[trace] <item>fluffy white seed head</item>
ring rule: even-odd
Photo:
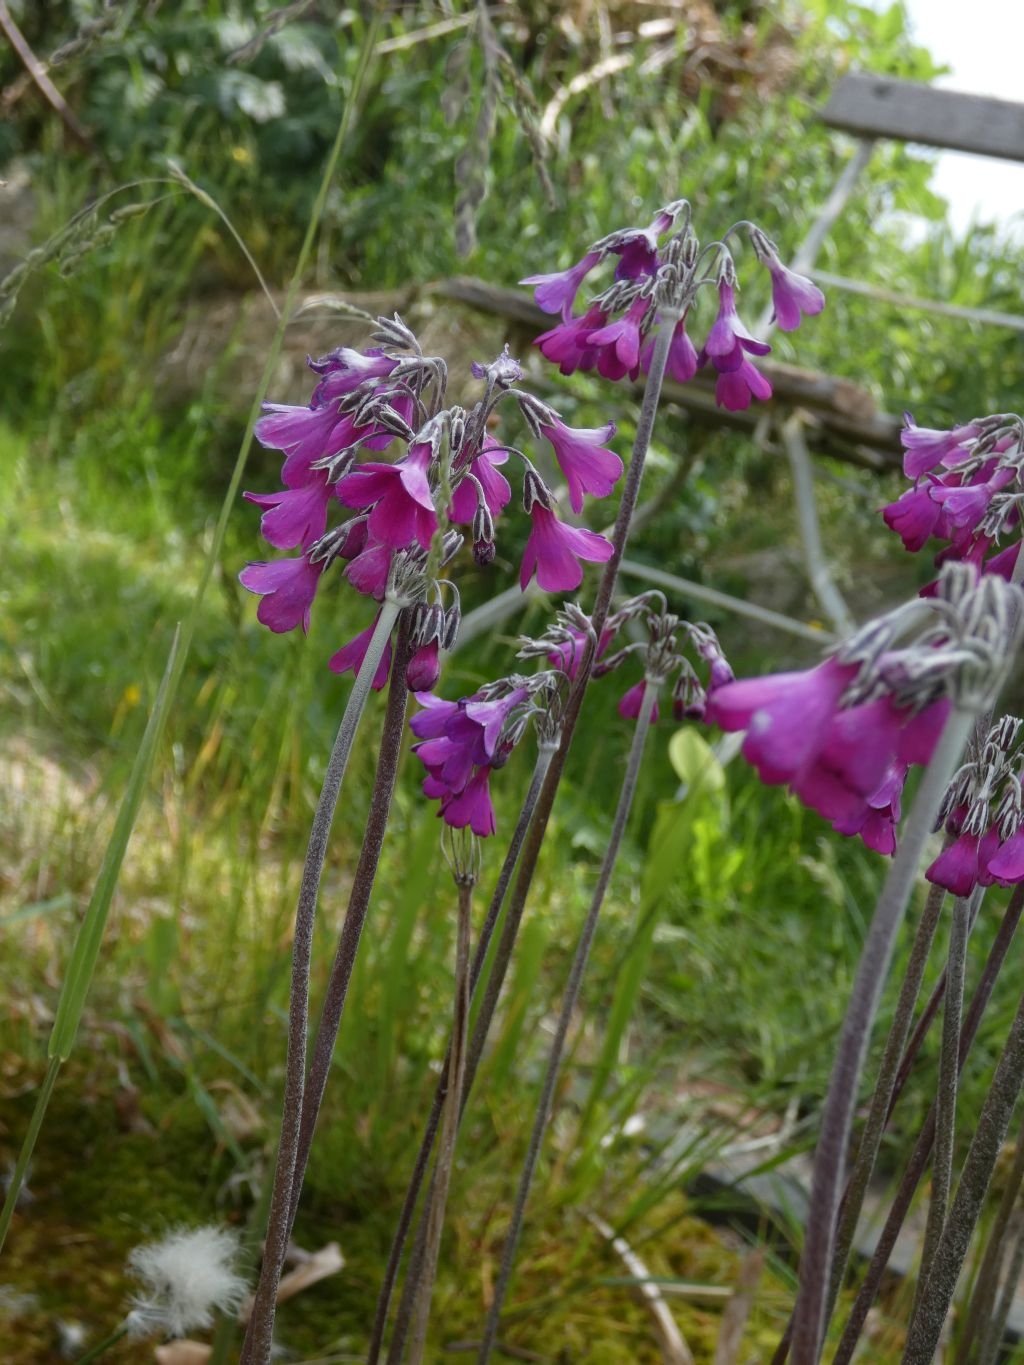
[[[191,1330],[211,1327],[216,1312],[236,1313],[247,1293],[247,1281],[233,1268],[238,1252],[238,1238],[233,1232],[213,1225],[192,1230],[175,1230],[160,1241],[135,1248],[128,1257],[129,1270],[144,1286],[143,1291],[134,1296],[132,1310],[128,1317],[129,1335],[138,1338],[160,1333],[181,1338]]]

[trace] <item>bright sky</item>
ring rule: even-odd
[[[928,48],[937,62],[950,67],[950,74],[934,81],[939,87],[1024,102],[1024,83],[1021,78],[1024,49],[1024,4],[1019,0],[920,0],[904,0],[915,40]],[[962,233],[976,211],[981,220],[1007,224],[1015,214],[1024,214],[1024,164],[951,152],[939,154],[933,187],[950,202],[953,225]],[[1015,235],[1024,235],[1024,216],[1012,224]]]

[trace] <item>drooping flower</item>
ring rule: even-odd
[[[910,414],[906,413],[904,417],[905,424],[900,434],[905,453],[903,470],[907,478],[916,479],[938,465],[953,465],[966,458],[970,450],[970,445],[982,432],[981,424],[974,422],[956,427],[949,431],[923,428],[915,425]]]
[[[440,674],[439,641],[435,639],[415,650],[407,667],[406,681],[410,691],[417,692],[428,692],[437,684]]]
[[[904,472],[917,483],[882,510],[886,524],[899,533],[907,549],[915,553],[931,538],[947,542],[936,555],[937,566],[954,559],[974,564],[984,573],[999,572],[1009,560],[986,556],[1005,534],[1019,531],[1021,501],[1024,496],[1024,420],[1010,413],[972,419],[947,431],[917,427],[907,413],[901,439],[905,449]],[[935,587],[930,584],[921,593],[930,596]]]
[[[607,379],[617,380],[628,374],[635,379],[640,370],[641,330],[650,305],[649,298],[640,296],[634,302],[623,317],[589,333],[586,339],[587,346],[597,350],[597,367],[600,374]]]
[[[766,784],[786,784],[806,770],[820,751],[841,697],[857,672],[855,667],[830,659],[813,670],[736,681],[716,689],[708,701],[706,720],[729,732],[746,731],[742,752]]]
[[[751,242],[759,258],[768,270],[771,277],[774,320],[781,331],[792,331],[799,327],[802,317],[817,315],[824,309],[825,299],[821,290],[809,279],[787,268],[782,262],[775,245],[756,227],[751,233]]]
[[[621,472],[620,458],[602,445],[615,428],[573,429],[552,408],[521,390],[522,368],[505,348],[493,363],[472,365],[474,377],[485,380],[484,396],[471,408],[444,407],[445,362],[427,356],[399,318],[379,319],[381,346],[362,353],[343,348],[309,364],[320,377],[308,407],[269,407],[257,427],[264,444],[284,451],[283,490],[245,495],[263,511],[262,533],[278,549],[302,549],[301,558],[249,565],[241,574],[241,584],[262,597],[257,618],[276,632],[309,626],[312,604],[325,571],[339,559],[351,587],[379,602],[390,596],[404,608],[427,602],[434,590],[426,576],[449,562],[464,539],[446,525],[470,525],[474,559],[483,567],[496,556],[496,523],[513,496],[509,481],[500,470],[513,453],[527,465],[527,509],[540,497],[544,507],[533,519],[523,583],[536,574],[548,587],[569,588],[581,582],[580,558],[604,562],[612,547],[594,532],[558,523],[551,491],[544,488],[524,452],[495,438],[498,406],[507,399],[519,406],[535,439],[548,439],[565,473],[573,506],[581,511],[585,494],[606,495]],[[414,687],[424,691],[437,680],[441,651],[452,647],[457,612],[447,614],[444,632],[417,640],[408,673]],[[358,666],[360,636],[333,655],[335,672]],[[365,461],[365,453],[394,444],[401,448],[393,460]],[[359,513],[331,526],[331,513],[341,505]]]
[[[563,673],[572,681],[576,680],[583,659],[588,637],[585,631],[563,623],[557,629],[556,638],[552,640],[546,654],[548,662]],[[614,630],[606,625],[602,632],[595,655],[595,660],[600,660],[607,650],[613,638]]]
[[[392,465],[375,463],[365,464],[342,479],[337,486],[337,497],[347,506],[363,509],[371,508],[368,525],[369,533],[381,544],[396,547],[417,543],[427,550],[438,524],[428,474],[432,460],[431,446],[424,442],[410,446],[406,456]]]
[[[995,495],[1018,478],[1016,469],[994,467],[990,469],[987,465],[978,470],[975,479],[966,485],[951,486],[938,481],[931,489],[930,496],[942,507],[952,526],[961,529],[975,530],[984,518]]]
[[[261,522],[261,536],[277,549],[308,548],[325,533],[328,510],[333,493],[325,473],[298,487],[264,495],[244,492],[244,498],[265,510]]]
[[[699,366],[698,352],[686,330],[686,315],[675,323],[666,364],[666,374],[676,382],[685,384],[693,378]],[[654,340],[652,336],[645,345],[641,353],[641,369],[645,372],[649,371],[654,351]]]
[[[519,583],[524,590],[535,573],[539,587],[548,592],[571,591],[581,584],[583,576],[581,561],[606,562],[613,553],[613,544],[602,536],[585,528],[573,527],[559,521],[554,511],[537,500],[530,510],[533,525],[524,550]]]
[[[1008,886],[1024,881],[1024,813],[1022,809],[1021,779],[1024,774],[1024,756],[1018,743],[1022,725],[1018,717],[1003,716],[993,724],[980,747],[973,741],[967,759],[952,779],[941,806],[937,826],[947,834],[947,845],[926,870],[926,879],[960,897],[969,896],[977,886],[997,884]]]
[[[745,234],[771,277],[776,320],[783,330],[793,330],[804,317],[821,312],[825,298],[813,282],[783,266],[773,242],[753,223],[737,223],[704,250],[693,230],[690,204],[680,199],[658,212],[648,226],[624,228],[597,241],[583,259],[569,271],[533,276],[524,282],[536,285],[538,301],[549,311],[561,311],[561,322],[536,340],[541,352],[565,373],[596,368],[604,377],[617,380],[649,369],[654,351],[654,330],[662,322],[673,327],[665,372],[679,383],[689,382],[700,366],[711,361],[720,377],[716,392],[719,404],[740,411],[754,399],[771,397],[771,385],[753,366],[749,356],[768,354],[770,345],[753,337],[739,319],[735,303],[736,267],[728,241]],[[591,299],[583,315],[575,318],[570,311],[582,281],[608,257],[617,257],[612,285]],[[708,285],[719,289],[719,312],[699,353],[690,334],[699,300]]]
[[[738,369],[747,353],[762,356],[771,352],[770,344],[755,339],[739,318],[735,300],[735,292],[726,275],[719,282],[720,309],[704,346],[704,353],[721,373]]]
[[[766,784],[790,786],[799,799],[831,822],[841,833],[860,833],[869,846],[891,853],[887,829],[898,810],[898,798],[909,761],[925,761],[931,750],[921,742],[913,711],[887,697],[846,709],[842,701],[859,673],[859,665],[832,658],[808,672],[775,675],[725,684],[710,694],[704,718],[728,731],[747,731],[742,752]],[[936,732],[948,711],[948,702],[938,701],[929,710],[929,723]],[[931,734],[932,748],[938,736]]]
[[[339,413],[336,407],[323,406],[319,407],[264,404],[264,415],[256,422],[255,435],[264,446],[282,451],[287,455],[282,472],[282,480],[287,488],[300,488],[310,476],[314,463],[340,454],[358,439],[358,428],[351,413]]]
[[[567,427],[558,420],[549,426],[541,425],[540,432],[552,445],[556,458],[568,485],[572,510],[581,513],[586,492],[600,498],[608,495],[622,474],[623,466],[621,459],[603,445],[610,440],[616,430],[614,422],[597,429],[580,429]]]
[[[848,819],[833,820],[833,826],[838,832],[848,836],[859,834],[867,848],[890,857],[896,850],[896,832],[901,816],[902,794],[909,768],[907,763],[893,763],[878,789],[867,798],[865,806],[852,813]]]
[[[496,831],[496,818],[490,792],[489,784],[492,768],[488,765],[483,765],[475,770],[466,785],[461,791],[448,794],[443,800],[441,812],[446,824],[454,828],[469,828],[480,837],[491,837]]]
[[[594,368],[597,363],[599,351],[589,340],[590,334],[602,328],[607,320],[607,312],[594,304],[581,318],[570,318],[536,338],[535,343],[546,358],[553,363],[557,363],[562,374],[569,375],[578,370],[586,371]]]
[[[568,322],[581,282],[600,260],[601,252],[592,250],[573,266],[565,271],[531,276],[521,280],[521,284],[535,286],[535,300],[540,308],[549,313],[561,313],[563,320]]]
[[[489,789],[490,774],[505,763],[522,732],[522,726],[511,723],[530,701],[532,680],[508,680],[508,684],[493,684],[494,697],[481,692],[455,703],[444,701],[426,693],[416,695],[423,709],[409,723],[419,742],[412,747],[428,772],[423,785],[425,795],[441,802],[439,814],[451,828],[469,827],[482,838],[495,833],[495,817]]]
[[[698,366],[702,367],[710,359],[718,375],[716,386],[716,403],[732,411],[745,410],[754,397],[767,400],[772,394],[771,384],[748,359],[749,355],[765,355],[771,350],[769,345],[754,338],[739,318],[735,302],[735,294],[729,272],[725,271],[719,280],[718,287],[720,301],[719,312],[698,359]]]
[[[394,552],[391,546],[366,539],[362,549],[352,557],[345,570],[345,576],[357,592],[379,601],[383,599],[386,590]]]
[[[263,597],[257,612],[258,620],[276,633],[284,633],[301,625],[304,633],[308,633],[312,605],[323,568],[322,564],[312,563],[307,556],[296,559],[287,559],[274,562],[253,562],[240,572],[239,578],[245,588]]]
[[[742,411],[747,409],[754,398],[766,400],[772,396],[772,384],[744,355],[735,369],[720,371],[716,383],[716,404],[730,411]]]
[[[975,708],[988,703],[1015,650],[1019,627],[993,629],[993,622],[1013,621],[1011,597],[962,563],[946,566],[933,608],[916,602],[867,625],[815,670],[727,683],[710,692],[705,717],[728,731],[744,731],[743,753],[767,784],[787,784],[803,803],[820,813],[842,833],[859,833],[871,847],[890,852],[907,765],[929,762],[954,698]],[[896,649],[896,641],[912,627],[919,630],[918,638]]]
[[[883,517],[887,526],[901,537],[906,549],[910,551],[919,551],[938,530],[943,520],[942,505],[931,497],[929,484],[905,490],[898,499],[883,509]]]
[[[318,408],[356,390],[368,380],[390,377],[399,363],[397,357],[387,354],[378,346],[361,351],[346,347],[339,347],[318,360],[309,359],[306,364],[322,378],[314,390],[311,405]]]
[[[379,619],[379,612],[371,624],[347,643],[330,658],[328,666],[333,673],[342,674],[350,671],[355,675],[362,666]],[[371,686],[376,691],[381,690],[387,682],[390,671],[392,658],[392,644],[388,641],[374,675]]]
[[[631,719],[635,720],[639,718],[647,688],[651,685],[645,679],[641,679],[624,693],[618,704],[617,708],[619,715],[626,719]],[[651,723],[657,723],[660,714],[658,704],[655,700],[651,715]]]
[[[798,328],[803,315],[812,316],[821,312],[825,305],[824,294],[812,281],[790,270],[778,261],[768,266],[772,281],[772,293],[775,322],[782,331],[791,331]]]
[[[463,476],[454,491],[448,514],[451,521],[457,524],[471,524],[480,502],[480,494],[492,518],[498,517],[511,499],[512,491],[507,479],[497,469],[508,461],[508,452],[489,436],[485,436],[479,456],[469,462],[467,469],[468,477]]]

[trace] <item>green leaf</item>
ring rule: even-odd
[[[153,759],[173,697],[172,681],[181,649],[181,629],[175,632],[162,682],[139,748],[95,888],[77,937],[63,985],[49,1044],[48,1055],[61,1061],[69,1057],[94,972],[112,900],[129,840],[142,802]]]
[[[672,767],[689,794],[708,794],[719,795],[725,791],[725,773],[712,748],[707,742],[691,725],[677,731],[669,741],[668,754]]]

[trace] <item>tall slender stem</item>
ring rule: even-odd
[[[908,1046],[906,1040],[946,893],[944,888],[931,885],[912,947],[879,1070],[868,1113],[858,1144],[856,1160],[840,1202],[831,1282],[825,1320],[826,1329],[832,1317],[849,1261],[858,1222],[868,1185],[874,1170],[884,1131],[909,1070],[908,1059],[918,1051],[924,1034],[919,1028]],[[785,1365],[792,1342],[792,1314],[770,1364]],[[922,1018],[928,1015],[927,1005]]]
[[[997,1305],[988,1322],[986,1333],[979,1352],[977,1365],[995,1365],[999,1356],[1008,1319],[1024,1268],[1024,1226],[1018,1229],[1004,1278]]]
[[[424,1133],[402,1207],[378,1299],[367,1357],[367,1365],[377,1365],[392,1295],[405,1245],[432,1151],[447,1091],[450,1061],[450,1049],[443,1062]],[[499,919],[514,869],[554,751],[548,745],[541,745],[528,790],[496,884],[471,965],[471,998],[476,991],[493,935]],[[468,1090],[469,1080],[464,1086],[464,1093]],[[497,969],[497,958],[491,973]]]
[[[874,1300],[897,1238],[930,1155],[935,1131],[935,1109],[933,1105],[924,1123],[893,1201],[842,1334],[832,1365],[850,1365],[869,1310]],[[1012,894],[1005,913],[991,946],[963,1025],[959,1043],[959,1067],[963,1067],[1024,910],[1024,886],[1017,886]]]
[[[947,968],[947,981],[943,1007],[943,1023],[936,1102],[936,1130],[930,1199],[916,1292],[914,1315],[928,1277],[936,1246],[946,1224],[952,1180],[959,1067],[958,1063],[959,1039],[961,1029],[969,929],[973,918],[971,899],[979,903],[985,888],[978,888],[972,898],[959,897],[955,900],[950,931]]]
[[[294,1222],[316,1124],[325,1091],[333,1053],[384,842],[398,770],[408,702],[406,669],[412,651],[408,618],[403,616],[398,630],[391,677],[378,754],[375,781],[358,862],[317,1029],[301,1111],[296,1149],[295,1178],[292,1187],[288,1221],[289,1234]]]
[[[464,1084],[470,996],[470,938],[472,883],[460,882],[459,889],[453,1025],[449,1065],[449,1081],[430,1203],[423,1270],[420,1279],[413,1319],[410,1365],[421,1365],[425,1346],[429,1315],[460,1118],[462,1089]]]
[[[385,600],[365,656],[352,687],[329,760],[311,828],[297,906],[293,944],[284,1095],[281,1127],[262,1267],[242,1350],[241,1365],[265,1365],[269,1362],[277,1291],[290,1229],[304,1095],[308,1029],[309,983],[317,899],[332,824],[351,750],[375,674],[386,647],[399,612],[398,605]]]
[[[865,1193],[875,1166],[886,1122],[891,1110],[898,1068],[905,1049],[915,1007],[946,893],[944,888],[931,885],[911,951],[881,1063],[866,1122],[860,1138],[855,1164],[841,1205],[829,1308],[830,1314],[845,1271]]]
[[[957,1355],[957,1365],[965,1365],[969,1358],[974,1340],[980,1333],[982,1338],[978,1359],[981,1365],[993,1320],[992,1309],[999,1286],[1000,1272],[1011,1218],[1024,1178],[1024,1123],[1018,1135],[1013,1164],[988,1239],[984,1254],[976,1276],[968,1312],[960,1334]]]
[[[626,548],[632,516],[637,504],[644,467],[658,409],[676,315],[663,315],[654,348],[637,425],[632,454],[612,535],[613,552],[602,575],[591,617],[594,640],[585,649],[563,718],[561,742],[549,765],[526,836],[506,916],[506,928],[521,921],[550,818],[595,660],[596,647],[611,605],[620,564]],[[404,1293],[394,1328],[389,1360],[399,1359],[408,1325],[408,1296]],[[464,1102],[473,1082],[475,1042],[471,1039]],[[481,1012],[472,1038],[482,1037],[479,1031]],[[414,1277],[416,1266],[410,1266],[410,1277]]]
[[[658,692],[657,684],[647,681],[606,852],[576,949],[558,1023],[552,1043],[526,1159],[522,1171],[514,1209],[504,1248],[501,1267],[486,1321],[483,1339],[478,1357],[478,1365],[486,1365],[495,1343],[500,1316],[512,1274],[525,1210],[546,1127],[552,1111],[555,1088],[573,1014],[575,1010],[600,912],[625,830],[640,771],[644,748]]]
[[[903,1365],[931,1365],[994,1168],[1024,1081],[1024,1002],[1022,998],[980,1114],[945,1227],[936,1249],[903,1356]]]
[[[799,1286],[793,1326],[793,1365],[818,1365],[831,1279],[836,1220],[847,1149],[863,1063],[896,938],[914,882],[924,845],[932,830],[941,801],[975,719],[970,712],[954,706],[923,777],[908,824],[882,890],[861,957],[839,1043],[838,1052],[822,1116],[819,1141],[815,1159],[807,1233],[800,1261]]]

